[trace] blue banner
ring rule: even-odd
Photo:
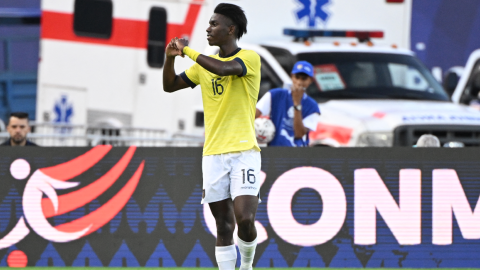
[[[259,243],[254,262],[255,267],[425,267],[433,268],[480,267],[480,213],[476,211],[480,192],[480,156],[477,149],[363,148],[336,149],[328,148],[268,148],[262,150],[261,199],[256,219]],[[113,148],[109,145],[91,148],[2,148],[0,158],[0,266],[43,266],[216,267],[214,250],[216,230],[214,220],[207,205],[200,205],[202,195],[201,148]]]

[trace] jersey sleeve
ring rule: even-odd
[[[200,67],[198,63],[196,63],[182,73],[180,75],[183,80],[192,88],[194,88],[200,83],[199,76],[199,67]]]
[[[251,75],[259,74],[261,66],[261,62],[260,57],[258,54],[253,51],[246,50],[244,54],[242,54],[235,58],[234,61],[236,61],[242,65],[243,71],[241,75],[239,75],[239,77],[248,76],[253,76]]]
[[[270,91],[264,94],[264,95],[258,102],[256,106],[257,109],[261,111],[262,115],[267,116],[269,116],[271,111],[271,101],[272,99]]]

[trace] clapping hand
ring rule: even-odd
[[[181,38],[182,39],[175,38],[175,45],[177,49],[181,52],[182,52],[182,56],[183,54],[183,50],[185,46],[188,46],[188,41],[187,39]]]
[[[175,37],[176,38],[173,38],[167,46],[166,49],[166,53],[167,57],[174,57],[179,55],[179,56],[183,57],[185,56],[182,51],[183,50],[183,46],[180,51],[177,45],[177,42],[179,39]]]

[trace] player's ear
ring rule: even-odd
[[[229,35],[235,35],[236,30],[236,26],[232,24],[232,25],[229,26]]]

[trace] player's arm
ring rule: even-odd
[[[204,55],[199,55],[196,61],[200,66],[213,73],[220,76],[239,75],[243,75],[243,68],[241,64],[236,61],[228,61],[224,62]]]
[[[178,49],[186,55],[196,62],[201,66],[207,70],[217,75],[221,76],[238,75],[242,75],[244,71],[244,67],[238,62],[234,60],[225,62],[201,54],[188,47],[188,41],[184,39],[177,39],[175,44]]]
[[[174,92],[181,89],[189,87],[189,86],[180,76],[176,75],[174,68],[175,58],[177,55],[183,56],[180,51],[176,48],[174,44],[174,40],[172,40],[166,48],[166,58],[163,71],[163,87],[164,91],[169,93]]]

